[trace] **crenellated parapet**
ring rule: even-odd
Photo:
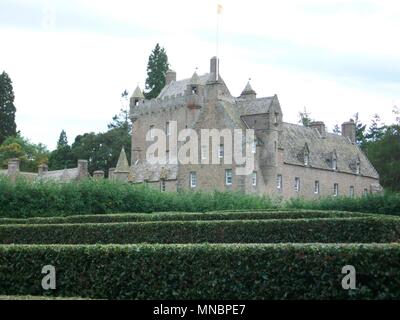
[[[156,98],[149,100],[141,100],[137,105],[131,105],[130,112],[130,119],[136,119],[142,116],[155,114],[159,114],[164,112],[168,112],[175,111],[179,108],[183,108],[198,109],[204,105],[205,101],[204,97],[196,94],[183,95],[182,93],[174,95],[168,96],[161,98]]]

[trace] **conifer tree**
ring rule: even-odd
[[[147,67],[147,77],[145,85],[145,89],[147,90],[144,95],[146,99],[156,98],[164,87],[165,85],[165,76],[167,71],[169,67],[168,58],[165,49],[160,47],[158,43],[150,55]]]
[[[16,136],[16,128],[15,115],[16,109],[14,105],[14,94],[13,89],[12,82],[7,73],[3,72],[0,76],[0,145],[5,141],[7,137]]]

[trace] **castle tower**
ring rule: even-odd
[[[240,96],[240,98],[245,99],[256,99],[256,93],[253,89],[250,83],[250,79],[242,92]]]
[[[135,123],[138,118],[137,115],[137,109],[139,106],[139,102],[144,100],[145,98],[142,91],[139,86],[137,86],[130,99],[130,117],[132,124],[132,132],[136,129],[135,127]],[[136,163],[140,158],[141,149],[135,145],[134,136],[136,135],[132,134],[132,140],[131,159],[131,163],[132,165]]]

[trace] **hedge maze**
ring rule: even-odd
[[[96,215],[78,215],[22,219],[0,218],[0,298],[37,296],[62,298],[77,297],[96,299],[398,299],[400,295],[400,217],[336,211],[290,210],[265,210],[239,211],[217,211],[205,213],[100,214]],[[45,290],[42,285],[42,268],[49,265],[54,267],[56,274],[56,289]],[[343,288],[343,266],[354,266],[356,289]]]

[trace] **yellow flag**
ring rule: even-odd
[[[217,13],[220,14],[221,14],[223,10],[223,6],[220,4],[218,4],[217,7]]]

